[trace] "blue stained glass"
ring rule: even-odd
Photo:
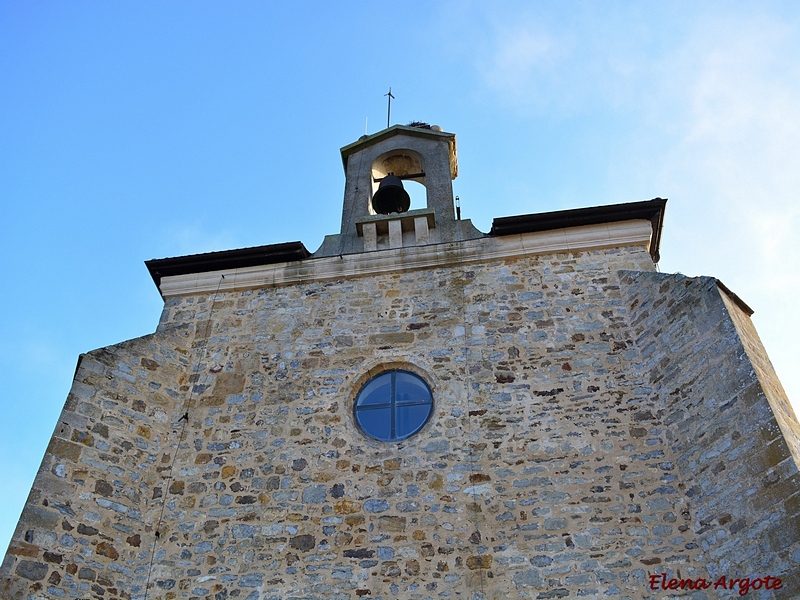
[[[390,402],[391,392],[391,380],[388,378],[382,378],[379,376],[369,381],[364,387],[359,394],[358,401],[359,406],[379,404],[384,404],[388,406]]]
[[[390,439],[391,433],[391,418],[389,407],[372,410],[364,410],[356,412],[358,423],[362,430],[367,431],[374,438],[386,440]]]
[[[412,405],[408,406],[398,405],[396,409],[396,433],[399,439],[411,436],[423,426],[432,412],[432,404],[426,404],[424,405]]]
[[[395,398],[398,403],[426,401],[430,398],[430,392],[426,384],[418,377],[410,373],[402,372],[397,372],[396,377],[396,387]]]
[[[358,426],[370,437],[383,441],[397,441],[407,438],[421,429],[430,417],[433,411],[432,395],[429,387],[420,377],[410,372],[397,370],[382,373],[369,380],[359,393],[356,399],[354,414]]]

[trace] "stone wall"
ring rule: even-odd
[[[97,350],[81,357],[67,401],[57,424],[0,571],[0,598],[134,598],[133,575],[147,562],[160,507],[152,501],[163,493],[162,481],[177,440],[172,425],[178,418],[176,402],[188,388],[187,367],[190,355],[187,343],[188,328],[184,327]]]
[[[712,578],[755,577],[771,574],[783,577],[784,597],[796,597],[800,586],[797,567],[800,557],[800,476],[790,447],[797,445],[797,421],[748,316],[740,302],[713,278],[689,278],[679,275],[632,273],[623,276],[623,284],[630,299],[631,323],[641,350],[641,369],[660,407],[655,416],[663,425],[678,476],[678,485],[691,517],[688,524],[695,533],[702,552],[696,558]],[[786,423],[784,436],[779,421]]]
[[[190,424],[196,436],[181,465],[192,465],[200,451],[204,464],[184,469],[185,489],[195,492],[167,515],[168,522],[193,524],[192,533],[166,552],[173,565],[185,554],[195,566],[157,571],[163,589],[186,589],[190,598],[241,590],[241,596],[288,597],[349,598],[354,596],[435,598],[441,594],[477,591],[495,599],[514,591],[521,597],[538,597],[540,593],[593,595],[642,589],[648,568],[667,547],[673,560],[684,560],[692,551],[666,540],[656,548],[647,548],[651,537],[671,534],[677,516],[662,480],[668,465],[647,462],[664,445],[663,437],[644,428],[648,414],[638,381],[629,379],[631,361],[637,354],[625,323],[626,310],[611,265],[652,264],[645,252],[615,251],[562,255],[220,295],[214,298],[179,300],[168,304],[161,327],[214,312],[204,373],[219,372],[200,383]],[[354,429],[351,400],[374,368],[404,366],[423,375],[433,388],[437,415],[419,435],[399,444],[373,443]]]
[[[681,443],[684,435],[670,391],[681,389],[684,411],[698,410],[704,393],[679,384],[664,349],[691,354],[687,321],[695,324],[694,305],[674,294],[658,307],[666,277],[656,274],[645,247],[519,257],[498,261],[168,299],[157,334],[90,354],[83,360],[64,415],[80,414],[80,425],[54,438],[2,571],[8,597],[142,598],[149,580],[149,598],[279,599],[440,598],[669,597],[647,589],[648,574],[668,570],[699,578],[717,548],[699,524],[712,508],[696,503],[705,483]],[[354,425],[353,399],[371,373],[396,366],[421,374],[433,389],[435,415],[417,435],[396,444],[366,438]],[[717,341],[712,324],[704,329],[710,357],[736,333],[731,325]],[[741,357],[733,351],[712,366],[737,372]],[[715,436],[697,442],[700,453],[718,451]],[[673,343],[656,331],[662,311]],[[706,382],[710,358],[694,370]],[[774,485],[781,486],[786,473],[778,463]],[[742,517],[731,513],[727,531]]]

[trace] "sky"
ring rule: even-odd
[[[386,91],[393,89],[391,124],[426,121],[458,135],[459,177],[453,182],[465,217],[487,232],[494,217],[669,197],[662,237],[660,271],[717,277],[755,310],[753,320],[796,411],[800,414],[800,329],[795,305],[800,293],[800,7],[797,2],[481,2],[468,0],[389,3],[361,2],[57,2],[4,0],[0,4],[0,316],[0,550],[5,551],[67,395],[79,354],[155,331],[163,304],[143,260],[299,240],[312,252],[339,227],[344,184],[339,148],[386,127]]]

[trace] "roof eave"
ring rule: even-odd
[[[151,260],[144,261],[154,282],[160,291],[160,284],[163,277],[218,271],[286,262],[292,262],[308,258],[312,255],[305,247],[302,242],[297,241],[246,248]]]
[[[660,242],[667,199],[656,198],[646,201],[593,207],[496,218],[493,221],[489,235],[498,236],[533,232],[638,219],[650,220],[652,227],[652,236],[649,250],[655,264],[660,260]]]

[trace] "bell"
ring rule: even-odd
[[[411,201],[409,195],[404,189],[400,178],[390,173],[381,180],[379,187],[372,199],[372,206],[376,213],[387,215],[393,213],[401,213],[405,212],[409,209]]]

